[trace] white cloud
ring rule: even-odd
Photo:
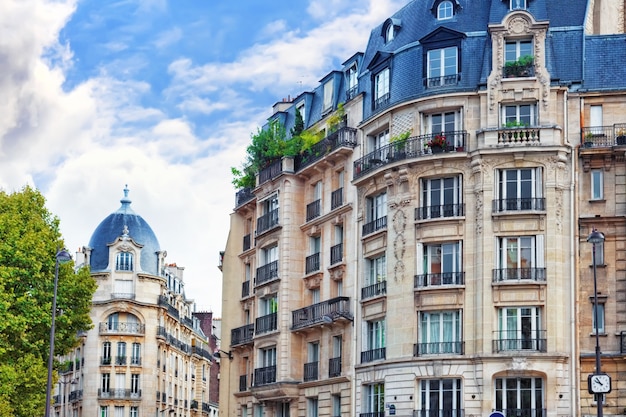
[[[155,46],[158,48],[164,48],[172,45],[178,42],[182,37],[183,33],[180,27],[175,27],[168,30],[162,32],[157,35],[154,41]]]

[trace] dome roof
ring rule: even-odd
[[[156,236],[151,228],[145,220],[134,212],[130,206],[131,201],[128,197],[129,190],[125,187],[124,192],[124,196],[120,201],[123,205],[115,212],[106,217],[97,227],[91,237],[89,244],[91,251],[90,262],[91,272],[107,271],[109,260],[109,245],[115,241],[126,232],[133,241],[142,246],[140,266],[141,271],[149,273],[154,275],[158,275],[158,254],[160,247]]]

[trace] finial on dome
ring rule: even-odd
[[[123,189],[124,194],[124,196],[120,201],[124,207],[125,204],[126,205],[130,205],[132,201],[128,198],[129,188],[128,190],[128,185],[126,183],[124,190]]]

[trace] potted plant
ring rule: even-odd
[[[616,134],[616,137],[617,145],[626,145],[626,129],[619,129]]]
[[[591,132],[586,132],[584,136],[584,147],[589,148],[589,147],[593,147],[593,133]]]
[[[508,78],[511,77],[526,77],[532,75],[532,66],[534,62],[534,56],[530,55],[525,55],[520,57],[515,61],[510,61],[505,63],[504,70],[504,76]]]
[[[445,135],[443,133],[435,135],[431,140],[429,140],[427,144],[428,146],[432,151],[432,153],[438,153],[443,152],[447,149],[448,145]]]
[[[402,133],[391,137],[390,140],[390,144],[392,144],[394,150],[394,154],[389,156],[391,157],[387,159],[391,159],[392,156],[397,159],[406,157],[406,145],[409,138],[411,134],[411,130],[408,130]]]

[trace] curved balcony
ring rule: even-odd
[[[130,334],[143,335],[145,332],[145,325],[140,323],[134,322],[99,322],[99,334]]]
[[[341,317],[350,320],[353,318],[349,308],[350,297],[337,297],[332,299],[305,307],[292,312],[292,330],[296,330],[317,325],[326,324],[330,318],[331,322]]]

